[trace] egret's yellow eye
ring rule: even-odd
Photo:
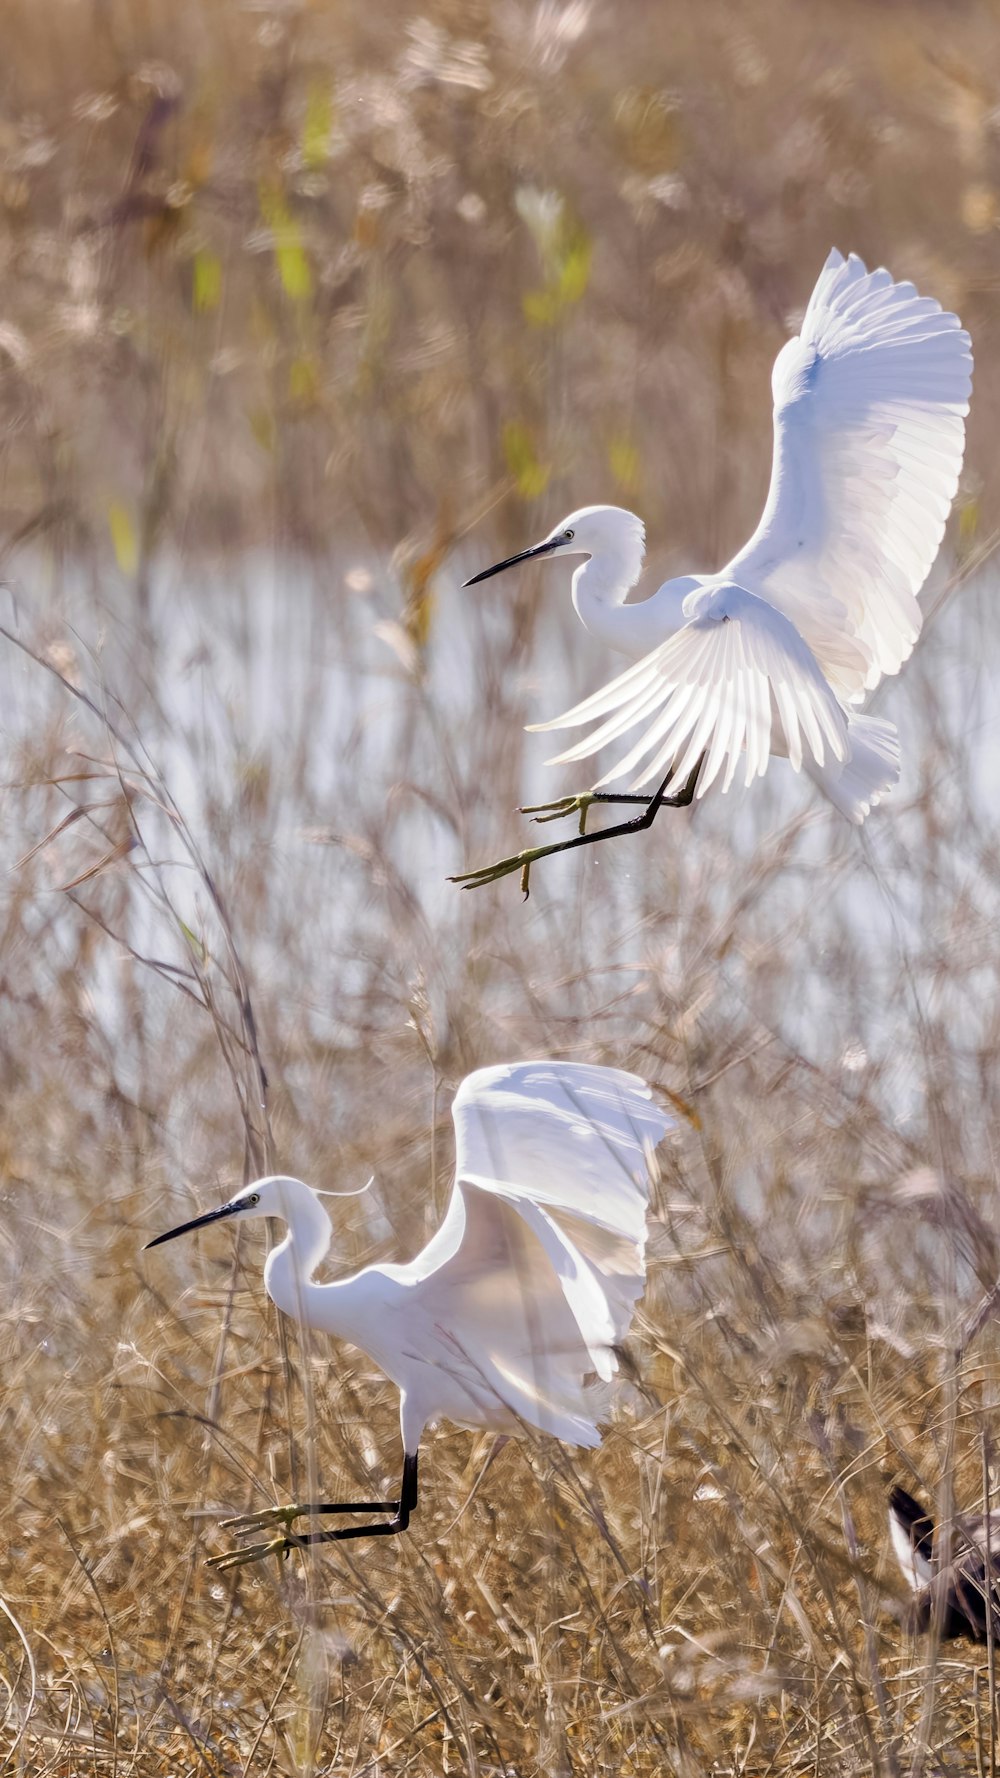
[[[574,532],[573,529],[567,529],[564,535],[566,541],[572,540],[574,536]]]

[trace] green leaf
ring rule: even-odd
[[[138,537],[130,513],[120,501],[113,501],[109,504],[107,516],[110,534],[118,568],[125,575],[134,575],[138,566],[139,554]]]
[[[325,81],[317,81],[310,88],[307,98],[302,138],[302,158],[306,167],[315,170],[325,165],[329,158],[331,126],[333,114],[329,88]]]
[[[273,453],[276,443],[276,430],[273,417],[269,410],[262,407],[257,407],[249,412],[248,417],[252,434],[256,442],[266,451]]]
[[[611,472],[616,482],[626,491],[633,492],[638,484],[640,465],[639,452],[631,440],[624,434],[619,434],[611,439],[608,449],[608,459]]]
[[[593,244],[583,225],[569,214],[563,201],[549,193],[544,208],[544,234],[535,213],[522,202],[519,206],[523,217],[534,234],[542,261],[544,281],[541,287],[527,292],[522,301],[523,312],[530,325],[544,327],[555,325],[566,308],[580,301],[589,286],[593,254]]]
[[[527,500],[538,499],[547,488],[551,475],[551,467],[539,461],[530,435],[526,427],[518,421],[506,422],[502,430],[502,443],[506,463],[515,480],[517,491]]]
[[[209,961],[209,954],[203,942],[183,920],[178,917],[178,923],[183,937],[189,948],[199,963],[204,964]]]
[[[223,273],[221,260],[208,250],[199,250],[194,256],[192,302],[195,313],[207,313],[218,308],[221,298]]]
[[[557,295],[552,290],[540,289],[526,293],[521,304],[525,317],[531,325],[540,327],[553,325],[557,319],[562,306]]]
[[[589,283],[592,257],[592,243],[581,229],[567,246],[559,270],[557,285],[558,295],[563,303],[568,304],[580,301]]]
[[[958,512],[958,541],[959,553],[964,555],[972,549],[976,541],[980,522],[980,502],[973,496],[962,502]]]
[[[285,293],[293,302],[303,303],[309,300],[313,291],[313,279],[308,259],[303,248],[297,222],[288,209],[283,193],[272,183],[265,183],[261,185],[259,198],[262,217],[271,231],[278,272]]]
[[[292,361],[289,368],[289,393],[292,399],[303,404],[311,403],[316,399],[319,379],[315,360],[309,357],[299,356]]]

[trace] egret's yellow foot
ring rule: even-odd
[[[519,812],[529,815],[538,823],[550,822],[575,813],[579,814],[579,832],[583,835],[586,831],[586,822],[589,809],[594,802],[602,799],[594,791],[567,796],[548,803],[521,806]]]
[[[236,1535],[243,1535],[272,1526],[281,1525],[290,1526],[296,1518],[310,1512],[306,1505],[292,1504],[284,1506],[276,1506],[256,1513],[239,1515],[222,1521],[221,1528],[232,1532]]]
[[[285,1557],[291,1549],[296,1547],[295,1539],[280,1537],[268,1541],[249,1545],[228,1551],[220,1555],[208,1558],[206,1565],[220,1572],[256,1562],[273,1554]]]
[[[447,880],[458,884],[464,889],[479,887],[498,880],[509,874],[520,873],[520,886],[526,900],[529,894],[529,876],[531,865],[539,859],[565,848],[560,843],[526,850],[502,859],[493,864],[468,873],[451,876]]]

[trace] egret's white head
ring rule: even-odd
[[[609,505],[593,505],[576,510],[558,523],[541,542],[476,574],[463,584],[472,586],[520,562],[549,555],[599,558],[615,569],[615,578],[624,589],[634,585],[642,569],[645,545],[645,532],[642,520],[626,509]]]
[[[243,1188],[222,1206],[175,1227],[146,1244],[148,1248],[155,1247],[180,1235],[222,1219],[240,1217],[275,1217],[287,1223],[292,1220],[295,1208],[307,1198],[313,1199],[316,1195],[312,1188],[299,1179],[284,1176],[269,1176],[256,1181]]]

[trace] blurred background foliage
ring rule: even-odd
[[[710,565],[749,531],[767,477],[767,370],[832,243],[888,265],[963,314],[978,346],[974,440],[995,431],[1000,131],[991,67],[997,21],[993,6],[705,0],[696,7],[572,0],[439,0],[420,10],[396,4],[136,4],[128,0],[9,0],[0,83],[0,417],[4,420],[2,522],[7,542],[42,528],[68,546],[111,550],[123,574],[140,577],[157,547],[228,549],[272,541],[320,552],[363,537],[414,562],[434,558],[497,503],[510,536],[538,530],[535,502],[549,512],[600,497],[636,503],[676,559]],[[992,453],[972,451],[984,477],[997,476]]]
[[[314,1],[6,0],[0,76],[0,868],[0,1493],[0,1733],[15,1765],[33,1773],[621,1774],[996,1772],[995,1699],[970,1650],[913,1648],[890,1618],[883,1475],[967,1504],[997,1496],[996,1131],[1000,1123],[1000,831],[996,569],[1000,171],[997,6],[926,0],[592,0]],[[650,525],[651,572],[716,565],[756,522],[770,467],[769,369],[833,244],[887,266],[957,310],[972,331],[977,367],[967,462],[920,649],[877,706],[902,728],[903,783],[858,835],[777,764],[762,786],[705,802],[641,838],[536,870],[527,907],[513,884],[462,896],[442,879],[525,842],[515,804],[580,786],[541,769],[545,745],[522,732],[606,678],[608,659],[575,622],[558,569],[463,594],[457,582],[591,499],[633,504]],[[428,1441],[420,1514],[407,1540],[214,1582],[202,1565],[222,1514],[300,1490],[391,1489],[397,1403],[364,1358],[278,1325],[260,1289],[261,1240],[217,1238],[142,1257],[142,1242],[275,1163],[325,1185],[377,1184],[336,1209],[336,1264],[407,1256],[431,1230],[448,1186],[450,1094],[468,1067],[534,1052],[638,1067],[678,1109],[650,1224],[650,1280],[635,1345],[637,1386],[599,1453],[490,1446],[448,1428]]]

